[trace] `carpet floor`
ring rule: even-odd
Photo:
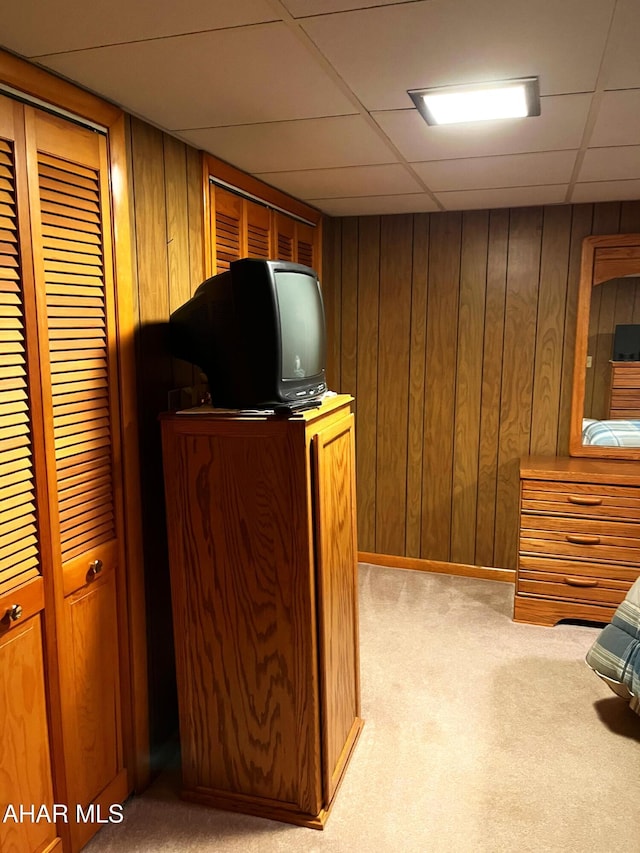
[[[599,628],[565,623],[549,628],[512,623],[513,585],[498,582],[361,565],[360,578],[360,621],[362,714],[366,723],[324,832],[188,804],[179,799],[179,768],[170,766],[143,795],[128,802],[123,823],[106,826],[85,849],[89,853],[299,853],[506,853],[516,851],[579,853],[640,853],[640,719],[595,676],[583,660]]]

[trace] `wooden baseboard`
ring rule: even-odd
[[[516,573],[514,569],[506,569],[477,566],[399,556],[380,554],[368,552],[358,552],[358,558],[360,562],[387,567],[453,575],[498,581],[511,583],[515,583]]]

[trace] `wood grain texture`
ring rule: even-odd
[[[357,665],[357,621],[353,419],[349,412],[350,398],[342,396],[297,418],[223,418],[214,416],[163,416],[162,423],[179,693],[183,780],[186,794],[195,800],[308,825],[321,825],[360,729]]]
[[[422,555],[435,560],[450,560],[451,543],[453,461],[456,353],[459,298],[460,257],[462,217],[457,212],[431,218],[426,343],[425,403],[423,477]]]
[[[407,504],[405,532],[406,540],[405,550],[408,557],[418,557],[421,552],[422,504],[422,462],[424,435],[426,332],[426,322],[428,298],[429,214],[421,214],[414,217],[411,297],[409,375],[409,397],[407,451]],[[362,540],[361,547],[365,550],[366,542]]]
[[[408,250],[411,254],[411,277],[396,276],[396,298],[400,307],[410,300],[409,359],[402,339],[397,348],[382,347],[379,325],[376,374],[387,370],[399,387],[411,389],[405,398],[406,411],[395,425],[375,419],[375,447],[379,448],[396,439],[407,454],[403,524],[406,541],[399,555],[446,562],[458,548],[460,563],[515,568],[517,556],[518,458],[529,451],[568,454],[577,299],[582,241],[586,235],[616,233],[638,219],[638,203],[628,202],[481,212],[414,214],[411,249],[402,241],[387,246],[387,262],[406,270]],[[377,227],[366,218],[331,220],[324,233],[333,234],[331,250],[325,253],[325,297],[333,306],[328,346],[344,371],[337,390],[356,391],[358,412],[381,404],[381,384],[370,387],[371,315],[380,270],[363,268],[377,253]],[[379,508],[380,494],[375,494],[376,547],[369,543],[370,490],[367,484],[361,541],[363,551],[382,551],[378,541],[399,534],[384,531],[386,508]],[[366,462],[374,447],[373,425],[359,420],[357,474],[368,477]],[[488,216],[488,234],[474,225]],[[379,217],[381,231],[392,217]],[[360,444],[363,425],[367,443]]]
[[[356,403],[356,430],[359,437],[359,453],[357,463],[358,523],[358,538],[364,547],[374,547],[376,526],[376,488],[378,420],[378,357],[380,298],[380,217],[368,217],[361,222],[358,244],[357,339],[357,386],[362,394],[361,403]]]
[[[318,588],[319,650],[321,656],[322,736],[323,790],[325,803],[332,800],[343,771],[344,763],[359,732],[360,722],[357,580],[356,507],[353,487],[355,471],[354,419],[353,415],[319,432],[312,440],[316,476],[315,483],[315,527]]]
[[[456,563],[471,564],[475,559],[475,525],[468,522],[476,518],[478,499],[478,477],[482,383],[482,364],[484,337],[484,319],[486,296],[488,240],[488,213],[482,211],[463,213],[459,306],[457,339],[460,343],[457,348],[454,427],[453,481],[450,560]]]
[[[553,457],[527,457],[521,462],[521,513],[515,613],[516,620],[553,624],[563,618],[580,618],[591,621],[607,621],[608,610],[622,601],[631,585],[640,574],[640,494],[637,466],[631,462],[609,462]],[[577,611],[576,606],[589,606],[587,611]]]
[[[378,351],[377,410],[376,422],[378,427],[375,478],[376,496],[376,526],[375,549],[387,553],[404,552],[405,539],[407,461],[407,433],[409,390],[408,383],[409,371],[413,225],[411,215],[383,219],[381,229]]]

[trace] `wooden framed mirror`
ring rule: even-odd
[[[628,347],[618,353],[614,348],[614,338],[620,350],[620,329],[616,337],[616,328],[622,325],[638,328],[626,330],[633,340],[640,331],[640,233],[586,237],[583,242],[578,300],[570,436],[570,456],[640,460],[640,353],[631,351]]]

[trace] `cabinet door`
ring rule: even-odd
[[[0,818],[2,822],[2,850],[23,852],[53,850],[59,843],[55,824],[45,818],[37,821],[28,816],[19,821],[19,806],[44,806],[50,817],[54,800],[46,698],[43,636],[44,592],[40,527],[46,520],[46,486],[40,461],[35,455],[33,413],[39,413],[38,361],[33,323],[27,322],[27,308],[33,308],[33,289],[24,287],[22,234],[29,234],[26,213],[26,172],[15,142],[24,121],[22,106],[0,97],[0,495],[0,655]],[[8,806],[14,806],[13,814],[7,813]]]
[[[92,803],[117,803],[125,798],[128,786],[123,757],[123,729],[120,688],[125,679],[119,641],[127,648],[121,540],[121,485],[114,459],[119,459],[116,345],[106,149],[105,137],[38,111],[26,109],[30,201],[44,406],[49,415],[45,437],[48,470],[51,542],[58,601],[57,653],[60,664],[60,685],[67,798],[85,809]],[[70,822],[73,848],[78,849],[100,825]]]
[[[243,199],[237,195],[214,185],[210,185],[210,200],[213,259],[214,263],[213,270],[215,274],[227,271],[231,262],[243,257],[243,238],[244,232]]]
[[[325,804],[331,800],[360,728],[357,583],[357,549],[356,545],[354,416],[350,415],[316,434],[313,439],[313,452],[315,467],[315,518],[319,627],[322,739],[322,761]]]

